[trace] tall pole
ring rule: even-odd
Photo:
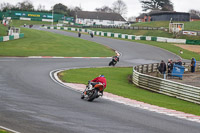
[[[52,7],[52,26],[53,28],[53,23],[54,19],[53,14],[54,13],[53,8],[55,7]]]

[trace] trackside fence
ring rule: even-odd
[[[156,72],[158,67],[159,63],[156,64],[154,64],[140,65],[133,68],[132,82],[137,86],[142,88],[150,90],[158,93],[163,94],[174,97],[191,102],[195,103],[200,104],[200,87],[197,87],[180,83],[169,80],[151,76],[144,73],[147,73]],[[189,70],[190,66],[189,67],[188,63],[184,63],[185,68],[187,68],[184,70]],[[196,69],[198,71],[200,71],[200,65],[198,65]]]
[[[89,29],[85,29],[73,27],[49,27],[45,26],[42,28],[51,29],[57,29],[73,31],[79,31],[88,33],[91,32],[95,35],[100,36],[110,37],[126,39],[133,40],[140,40],[155,41],[159,42],[174,43],[186,44],[195,45],[193,44],[197,45],[200,45],[200,40],[192,40],[180,39],[168,38],[162,37],[146,36],[140,36],[132,35],[117,33],[108,32],[98,31],[93,31]]]

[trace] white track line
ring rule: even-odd
[[[0,128],[11,132],[14,133],[21,133],[14,130],[1,126],[0,127]]]

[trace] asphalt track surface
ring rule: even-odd
[[[56,83],[50,78],[49,74],[52,70],[65,68],[69,69],[71,68],[92,67],[107,66],[110,59],[40,59],[18,58],[0,58],[0,125],[22,133],[89,133],[93,132],[98,133],[173,133],[200,133],[200,128],[199,123],[189,121],[152,112],[132,107],[117,103],[101,98],[97,99],[93,102],[88,102],[80,99],[80,93],[67,88],[63,87]],[[82,35],[82,38],[88,40],[97,42],[117,50],[122,53],[119,64],[116,66],[133,66],[138,64],[158,62],[163,59],[174,58],[179,58],[169,52],[150,46],[127,41],[116,40],[108,38],[98,37],[91,38],[87,35]],[[47,30],[49,31],[71,36],[77,37],[76,33],[67,32],[55,30]]]

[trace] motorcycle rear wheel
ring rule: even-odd
[[[96,89],[92,90],[92,91],[91,95],[89,95],[87,100],[91,102],[96,98],[98,94],[98,90]]]
[[[81,96],[81,99],[84,99],[85,97],[83,93]]]

